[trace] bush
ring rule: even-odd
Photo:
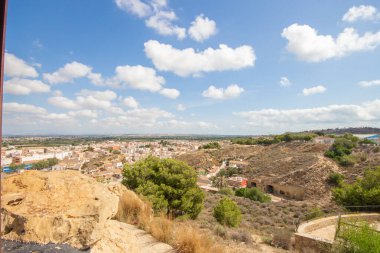
[[[354,165],[356,161],[355,160],[352,156],[349,156],[354,148],[355,148],[358,142],[358,138],[354,136],[351,134],[345,134],[344,136],[336,138],[334,143],[330,148],[330,149],[325,152],[325,156],[333,159],[337,161],[340,165],[345,166],[350,166]]]
[[[340,231],[338,234],[339,241],[338,239],[337,242],[334,246],[334,251],[341,253],[369,253],[367,252],[376,253],[380,253],[380,233],[377,232],[370,228],[368,224],[363,225],[359,226],[352,226],[343,224]]]
[[[183,162],[173,159],[160,159],[156,157],[151,156],[132,165],[125,165],[123,172],[123,184],[140,194],[144,195],[152,204],[156,212],[164,212],[178,216],[185,215],[195,219],[203,208],[204,194],[196,184],[197,178],[195,170]]]
[[[241,220],[241,212],[237,204],[232,200],[226,197],[224,197],[214,208],[214,216],[219,223],[223,225],[226,225],[230,227],[236,227],[240,224]]]
[[[224,195],[231,196],[235,195],[235,193],[231,188],[227,187],[221,189],[220,188],[219,193]]]
[[[235,195],[238,196],[244,197],[252,200],[261,202],[262,203],[269,202],[271,201],[271,197],[268,195],[264,193],[257,188],[253,187],[255,188],[241,188],[237,190],[236,189]]]
[[[321,217],[325,214],[323,212],[320,208],[316,207],[312,209],[305,215],[305,220],[309,220]]]
[[[198,148],[199,150],[202,149],[220,149],[221,147],[219,143],[217,142],[210,142],[210,143],[203,145]]]
[[[273,234],[272,243],[273,246],[282,248],[288,250],[291,248],[291,241],[292,233],[286,230],[282,229],[276,229]]]
[[[251,244],[252,242],[252,237],[250,233],[246,231],[240,230],[238,231],[236,231],[231,234],[230,238],[235,241],[239,242],[243,242],[247,244]]]
[[[333,172],[329,174],[328,181],[329,184],[334,186],[338,186],[343,182],[344,176],[342,174],[335,172]]]
[[[364,178],[362,179],[357,179],[356,183],[350,184],[343,183],[338,187],[333,189],[333,199],[339,204],[346,206],[357,206],[376,205],[380,205],[380,165],[376,168],[365,171]]]

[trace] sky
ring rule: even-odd
[[[329,128],[364,126],[380,127],[380,1],[318,0],[309,1],[293,0],[289,1],[165,0],[13,0],[8,3],[5,66],[3,117],[3,134],[31,134],[35,135],[66,134],[206,134],[256,135]]]

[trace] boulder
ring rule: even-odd
[[[88,247],[101,239],[106,221],[114,217],[118,209],[119,197],[108,189],[106,185],[99,183],[95,180],[76,171],[54,171],[50,172],[28,171],[6,177],[2,183],[1,220],[1,235],[4,239],[28,241],[33,241],[41,243],[67,243],[79,248]]]

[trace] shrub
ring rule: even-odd
[[[380,151],[380,147],[375,147],[373,150],[374,153],[379,153]]]
[[[219,223],[223,225],[226,225],[230,227],[236,227],[240,224],[241,220],[241,212],[237,204],[232,200],[226,197],[223,198],[223,199],[219,201],[217,205],[214,208],[214,216]]]
[[[231,239],[236,241],[239,242],[243,242],[247,244],[251,244],[252,242],[252,237],[250,233],[246,231],[242,230],[240,230],[232,233],[230,237]]]
[[[338,239],[337,242],[334,246],[334,251],[341,253],[369,253],[367,252],[376,253],[380,253],[380,233],[377,232],[370,228],[368,224],[358,226],[354,226],[343,224],[340,231],[338,234],[339,241]]]
[[[340,165],[345,166],[350,166],[354,164],[355,164],[355,160],[353,157],[349,156],[354,148],[355,148],[357,144],[359,139],[351,134],[345,134],[344,136],[336,138],[334,143],[330,148],[330,149],[325,152],[325,156],[333,159],[337,161]]]
[[[329,174],[328,181],[329,184],[334,186],[338,186],[343,182],[344,176],[342,174],[335,172],[333,172]]]
[[[342,183],[339,187],[333,189],[333,199],[339,204],[346,206],[355,206],[376,205],[380,205],[380,166],[376,167],[378,168],[367,170],[365,171],[363,179],[357,179],[357,181],[351,184]]]
[[[226,229],[224,229],[226,228],[220,225],[218,225],[214,227],[214,233],[218,236],[223,237],[221,238],[226,238],[228,235],[228,233]]]
[[[308,220],[314,219],[320,217],[322,217],[324,214],[322,210],[320,208],[316,207],[312,209],[305,215],[305,219]]]
[[[282,229],[276,229],[273,234],[272,245],[276,247],[280,247],[284,249],[289,250],[291,247],[291,241],[292,233],[286,230]]]
[[[221,189],[220,188],[219,193],[224,195],[231,196],[235,195],[235,193],[231,188],[227,187]]]
[[[244,197],[252,200],[261,202],[262,203],[269,202],[271,201],[271,197],[268,195],[264,193],[257,188],[253,187],[255,188],[241,188],[235,191],[235,195],[238,196]]]
[[[144,195],[153,205],[156,212],[162,212],[170,213],[176,216],[186,215],[193,219],[197,217],[203,207],[204,195],[200,188],[196,185],[197,177],[195,170],[183,162],[173,159],[160,159],[156,157],[151,156],[132,165],[125,165],[123,172],[123,184],[140,194]]]
[[[210,143],[203,145],[198,148],[199,150],[202,149],[220,149],[221,147],[219,143],[217,142],[210,142]]]

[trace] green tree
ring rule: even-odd
[[[223,225],[226,225],[230,227],[236,227],[240,224],[241,220],[241,212],[237,204],[232,200],[230,198],[224,197],[223,199],[219,201],[217,205],[215,206],[213,211],[214,216],[219,223]]]
[[[186,215],[193,219],[197,217],[203,207],[204,195],[202,191],[197,185],[197,176],[196,172],[193,168],[181,161],[173,159],[160,159],[149,155],[146,159],[139,161],[132,165],[126,164],[123,171],[123,179],[122,183],[131,189],[142,195],[146,196],[148,200],[152,202],[154,209],[158,212],[163,211],[178,216]]]
[[[339,187],[333,189],[333,199],[339,204],[346,206],[355,206],[376,205],[380,205],[380,166],[376,167],[378,168],[367,170],[365,173],[363,179],[357,179],[357,181],[351,184],[341,183]]]

